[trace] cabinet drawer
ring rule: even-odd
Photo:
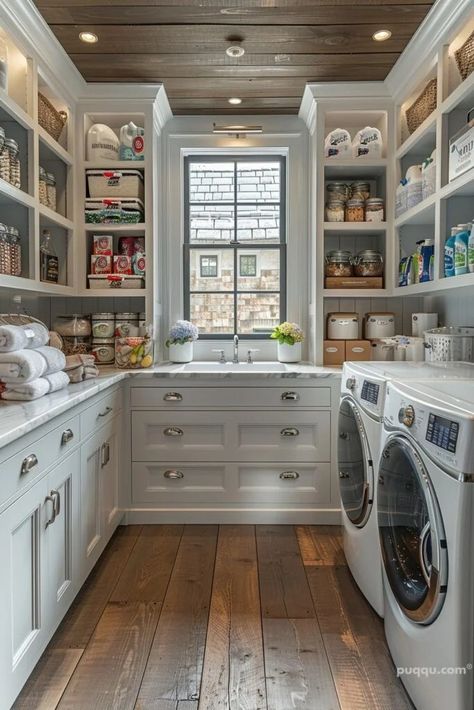
[[[288,409],[299,407],[329,407],[331,402],[331,387],[302,387],[294,386],[290,383],[282,386],[269,387],[180,387],[171,385],[167,388],[159,387],[132,387],[131,392],[131,407],[151,407],[174,411],[182,409],[190,409],[204,407],[219,407],[260,409],[266,407]]]
[[[173,462],[171,463],[133,463],[132,468],[132,496],[134,504],[147,504],[152,503],[165,506],[169,503],[199,503],[224,499],[226,491],[226,464],[201,464],[179,463]]]
[[[307,412],[298,410],[292,413],[288,412],[246,412],[245,416],[241,413],[230,413],[236,419],[235,423],[236,445],[236,460],[245,461],[317,461],[322,462],[330,460],[330,412],[324,411]]]
[[[258,463],[259,464],[246,464],[238,466],[237,480],[238,492],[238,501],[270,503],[330,503],[330,463],[318,464],[270,465]]]
[[[81,413],[81,428],[82,438],[84,439],[97,430],[101,426],[108,423],[122,408],[122,389],[118,388],[104,396],[99,398],[89,407]]]
[[[230,446],[229,429],[229,422],[223,418],[222,412],[181,412],[173,414],[164,412],[137,411],[132,413],[132,457],[134,461],[151,461],[168,460],[175,457],[181,461],[208,460],[225,460],[228,456],[228,451]]]
[[[3,462],[0,468],[0,472],[2,479],[2,484],[0,492],[0,506],[24,488],[30,485],[78,444],[80,440],[80,426],[79,415],[65,421],[60,425],[41,438]]]

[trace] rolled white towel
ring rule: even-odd
[[[13,352],[0,353],[0,380],[6,383],[17,384],[22,384],[29,383],[47,373],[47,359],[37,350],[32,350],[24,349]]]
[[[41,323],[32,323],[23,325],[0,325],[0,352],[11,352],[24,349],[34,349],[46,345],[49,340],[49,332]]]
[[[1,395],[2,399],[14,401],[29,401],[37,399],[47,394],[50,389],[50,383],[44,378],[38,378],[26,384],[11,385],[7,385]]]
[[[34,352],[41,354],[47,362],[47,368],[43,374],[51,374],[63,370],[66,365],[66,359],[63,352],[55,348],[48,346],[43,346],[36,349]]]
[[[62,389],[69,385],[69,378],[67,374],[63,371],[59,371],[54,373],[45,375],[43,379],[47,381],[49,385],[49,393],[61,390]]]

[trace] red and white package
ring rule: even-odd
[[[104,255],[113,256],[113,236],[109,235],[93,235],[93,255]]]
[[[95,275],[104,274],[108,274],[112,273],[112,256],[108,255],[95,255],[95,254],[91,256],[91,273]]]
[[[132,257],[121,255],[115,255],[113,258],[113,270],[115,274],[133,275]]]

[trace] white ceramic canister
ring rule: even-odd
[[[112,312],[104,312],[100,313],[92,314],[92,335],[94,339],[99,338],[113,338],[115,331],[115,314]]]
[[[113,338],[94,338],[92,342],[92,352],[98,365],[106,365],[113,364],[115,360],[115,339]]]
[[[116,335],[120,337],[135,337],[139,335],[139,318],[137,313],[117,313],[115,316],[115,323]]]
[[[370,312],[365,315],[364,321],[365,329],[365,338],[369,340],[374,339],[395,337],[395,314],[392,312]]]
[[[425,331],[433,329],[438,327],[438,313],[412,313],[412,336],[422,338]]]
[[[332,340],[355,340],[359,339],[359,317],[358,313],[334,312],[336,313],[329,313],[327,317],[327,339]]]
[[[388,342],[384,339],[375,339],[371,341],[371,345],[372,361],[394,361],[394,353],[395,347],[393,343]]]

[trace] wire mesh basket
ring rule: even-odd
[[[433,329],[425,331],[425,360],[432,362],[464,361],[469,362],[474,362],[474,327],[457,327],[453,326]]]

